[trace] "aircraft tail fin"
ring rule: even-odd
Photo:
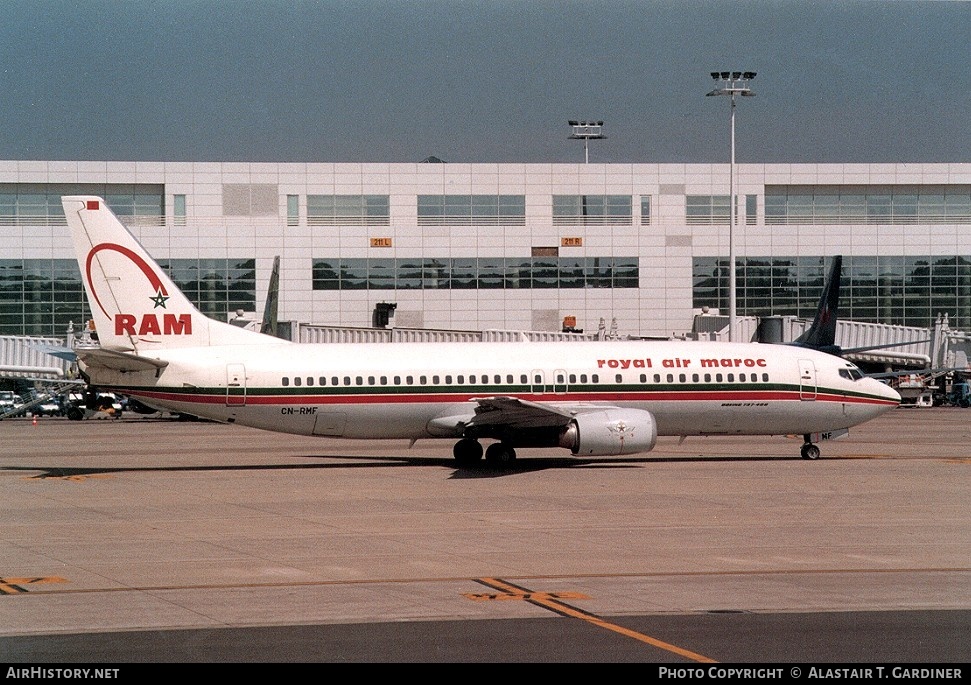
[[[280,257],[277,254],[274,258],[267,295],[263,318],[260,332],[268,335],[275,336],[278,334],[278,317],[279,283]]]
[[[837,351],[836,336],[840,290],[842,256],[835,256],[828,274],[817,310],[813,321],[809,329],[793,341],[793,344],[825,351]]]
[[[95,324],[95,329],[102,348],[115,351],[141,353],[168,348],[234,344],[280,342],[285,341],[208,318],[193,305],[109,208],[102,198],[94,196],[63,196],[62,202]]]

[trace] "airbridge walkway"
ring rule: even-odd
[[[968,360],[971,355],[971,334],[950,328],[947,313],[938,316],[933,325],[925,328],[840,320],[837,324],[836,344],[845,350],[847,358],[859,364],[884,365],[887,370],[913,370],[918,373],[928,369],[969,369]],[[770,339],[763,338],[762,342],[782,343],[794,340],[807,331],[812,321],[791,316],[775,316],[762,319],[755,317],[738,317],[739,340],[756,340],[759,326],[769,333]],[[690,338],[698,340],[728,340],[728,316],[702,313],[696,316]],[[867,347],[868,351],[851,351]]]

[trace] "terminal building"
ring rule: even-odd
[[[561,331],[565,325],[590,332],[605,320],[628,336],[671,337],[691,331],[697,313],[728,313],[730,240],[735,246],[738,317],[785,315],[812,318],[832,256],[843,255],[842,320],[927,328],[943,313],[953,328],[971,329],[971,164],[735,164],[736,224],[731,227],[730,164],[453,164],[432,158],[420,163],[303,163],[52,161],[0,161],[0,336],[63,336],[70,323],[77,329],[90,317],[60,200],[64,194],[99,194],[204,313],[227,321],[239,313],[262,318],[275,259],[279,258],[278,320],[348,327],[374,327],[376,310],[392,314],[389,326],[424,329]]]

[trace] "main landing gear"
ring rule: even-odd
[[[483,456],[483,448],[477,439],[464,438],[456,443],[453,448],[453,455],[459,467],[468,467],[476,465]],[[492,466],[505,466],[511,464],[516,458],[516,451],[511,445],[501,442],[496,442],[489,445],[484,453],[487,463]]]
[[[805,434],[804,437],[805,441],[801,448],[801,456],[803,459],[814,460],[818,459],[820,455],[820,450],[817,445],[811,443],[811,434]]]

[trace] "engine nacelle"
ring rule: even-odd
[[[657,438],[657,427],[653,415],[647,411],[636,409],[606,409],[598,411],[586,412],[576,416],[560,435],[559,446],[569,449],[574,455],[587,456],[612,456],[648,452],[655,446]]]

